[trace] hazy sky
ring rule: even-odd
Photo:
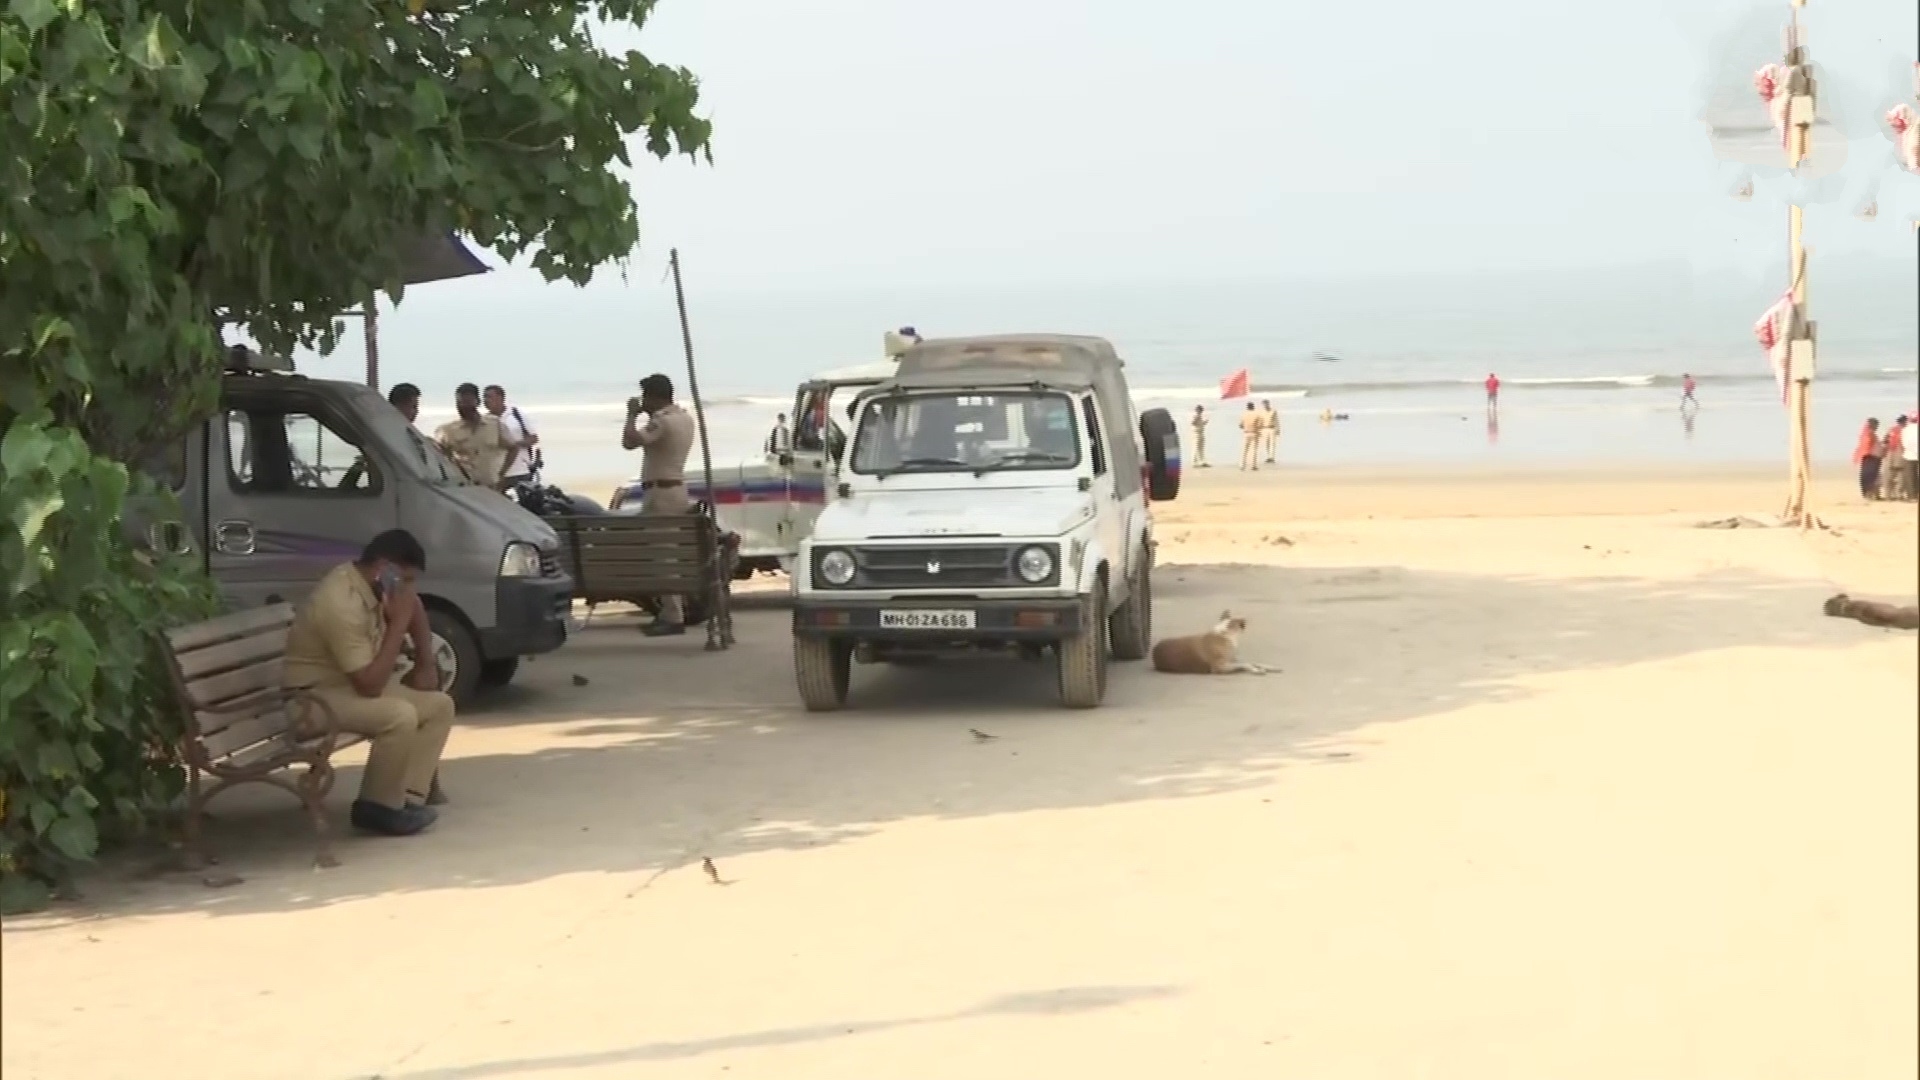
[[[1714,82],[1765,121],[1749,82],[1787,17],[1787,0],[1631,0],[1603,5],[1556,0],[1278,4],[1239,0],[968,0],[663,0],[643,33],[610,32],[608,43],[697,71],[715,127],[713,164],[643,162],[635,183],[644,234],[626,285],[610,272],[584,293],[517,269],[417,289],[382,325],[390,369],[441,392],[461,377],[526,383],[528,357],[568,357],[541,381],[656,363],[679,345],[662,279],[669,246],[683,250],[697,336],[715,382],[754,386],[872,356],[883,328],[911,320],[932,334],[1067,328],[1140,343],[1217,337],[1221,359],[1292,334],[1300,348],[1350,347],[1386,332],[1377,310],[1452,290],[1478,321],[1466,350],[1502,335],[1547,345],[1532,290],[1564,305],[1601,292],[1582,319],[1621,326],[1620,343],[1687,328],[1696,340],[1744,347],[1748,325],[1785,282],[1784,181],[1764,181],[1752,203],[1733,200],[1734,168],[1715,162],[1701,118]],[[1806,216],[1817,303],[1833,339],[1851,333],[1907,346],[1915,319],[1915,235],[1902,219],[1920,215],[1920,178],[1893,176],[1876,223],[1856,221],[1848,204],[1813,206]],[[1920,33],[1913,0],[1811,0],[1806,16],[1813,59],[1855,81],[1856,167],[1892,152],[1876,117],[1910,87],[1899,79]],[[356,371],[360,351],[352,341],[323,370]],[[1835,292],[1842,279],[1872,283],[1849,308]],[[1714,43],[1745,24],[1750,48],[1732,53]],[[1313,287],[1279,292],[1265,284],[1292,279]]]
[[[687,65],[701,75],[716,130],[713,168],[676,164],[642,168],[643,264],[680,245],[706,285],[791,282],[797,274],[822,287],[1015,279],[1041,282],[1598,265],[1678,255],[1705,264],[1747,262],[1737,246],[1778,241],[1782,212],[1766,191],[1750,205],[1729,199],[1699,122],[1708,75],[1745,82],[1764,57],[1713,57],[1714,38],[1755,10],[1785,21],[1787,1],[1637,0],[1600,5],[1554,0],[1277,4],[1238,0],[975,0],[961,5],[918,0],[665,0],[637,43],[656,60]],[[1813,0],[1806,10],[1811,54],[1828,69],[1878,86],[1892,62],[1912,62],[1917,20],[1913,0]],[[1870,226],[1836,207],[1818,209],[1820,250],[1912,254],[1913,234],[1889,213]],[[1875,116],[1855,118],[1876,150]]]

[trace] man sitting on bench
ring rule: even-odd
[[[428,618],[413,584],[427,561],[418,539],[399,528],[374,536],[356,560],[333,568],[316,585],[289,628],[285,657],[285,685],[307,688],[329,706],[342,729],[368,737],[371,745],[358,797],[350,808],[352,825],[366,831],[395,836],[415,834],[433,824],[438,812],[426,805],[455,713],[454,701],[439,689]],[[402,681],[393,677],[403,646],[411,640],[416,664]]]

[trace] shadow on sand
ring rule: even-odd
[[[472,1065],[375,1074],[364,1080],[484,1080],[555,1071],[686,1059],[724,1051],[766,1048],[839,1039],[927,1025],[1009,1015],[1048,1016],[1096,1011],[1176,995],[1178,988],[1159,986],[1131,986],[1123,987],[1069,987],[1041,992],[1003,995],[962,1011],[891,1019],[871,1019],[750,1032],[694,1041],[649,1043],[611,1051],[495,1061]]]
[[[214,915],[294,910],[400,891],[500,887],[578,872],[649,875],[762,850],[816,847],[864,835],[906,818],[954,818],[1215,794],[1267,783],[1290,768],[1337,764],[1366,754],[1355,729],[1530,696],[1527,677],[1636,664],[1731,647],[1842,647],[1859,642],[1858,626],[1816,616],[1821,586],[1731,571],[1674,582],[1476,577],[1405,569],[1164,564],[1156,575],[1158,633],[1193,633],[1228,606],[1252,620],[1245,658],[1282,667],[1281,675],[1206,679],[1158,676],[1142,664],[1116,665],[1107,706],[1090,712],[1053,709],[1051,667],[1002,661],[856,670],[853,710],[824,716],[802,713],[793,694],[784,611],[743,611],[734,651],[705,654],[696,638],[643,642],[628,621],[598,622],[561,653],[530,667],[521,683],[462,721],[462,730],[486,729],[533,744],[524,752],[451,757],[443,771],[454,801],[433,833],[403,842],[342,837],[342,868],[315,873],[302,817],[279,793],[235,794],[215,804],[209,834],[225,868],[247,880],[221,890],[186,875],[142,876],[128,866],[102,867],[80,901],[53,913],[43,926],[75,917],[191,911]],[[344,769],[333,799],[340,826],[359,771]],[[432,860],[418,859],[418,844],[440,846]]]

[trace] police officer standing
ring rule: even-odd
[[[622,437],[623,449],[642,449],[641,485],[643,492],[642,514],[687,514],[692,508],[686,489],[685,468],[697,432],[694,418],[673,401],[673,382],[664,374],[655,373],[640,380],[640,396],[628,399],[626,421]],[[662,596],[656,620],[641,631],[651,637],[678,635],[686,632],[681,596]],[[644,425],[638,422],[643,413],[647,417]]]

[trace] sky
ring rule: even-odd
[[[950,310],[969,333],[1025,304],[1043,322],[1068,310],[1033,297],[1157,288],[1285,306],[1258,282],[1406,297],[1450,289],[1492,311],[1535,279],[1602,291],[1655,266],[1661,284],[1643,287],[1677,304],[1670,280],[1732,289],[1728,334],[1737,337],[1785,276],[1785,180],[1762,176],[1752,202],[1731,199],[1739,168],[1716,161],[1701,118],[1715,86],[1743,93],[1788,14],[1787,0],[1628,0],[1603,6],[1562,0],[1484,0],[1467,6],[1396,0],[1343,4],[1112,0],[663,0],[644,30],[608,29],[606,44],[695,70],[714,129],[713,164],[641,161],[633,178],[643,236],[624,277],[609,270],[583,293],[518,269],[414,289],[382,325],[391,353],[462,352],[478,372],[512,371],[529,353],[625,351],[636,336],[650,352],[677,348],[663,276],[669,247],[681,249],[700,338],[732,361],[766,349],[768,329],[795,309],[814,317],[802,370],[818,355],[845,348],[837,363],[867,360],[884,327]],[[1897,96],[1920,29],[1913,0],[1811,0],[1805,12],[1811,55],[1846,90],[1855,173],[1891,151],[1876,118]],[[1807,209],[1807,239],[1826,302],[1837,280],[1871,283],[1896,302],[1858,305],[1911,323],[1920,178],[1895,176],[1883,192],[1881,219],[1862,223],[1840,201]],[[1103,333],[1098,305],[1081,305],[1075,329]]]
[[[1786,1],[1638,0],[1602,5],[1552,0],[1487,0],[1463,6],[1387,0],[1364,4],[1270,4],[1239,0],[976,0],[962,5],[906,0],[665,0],[636,43],[652,57],[699,72],[716,130],[712,168],[678,164],[644,168],[637,185],[645,229],[643,263],[677,244],[710,285],[769,285],[803,275],[838,289],[912,281],[957,285],[1006,278],[1044,283],[1207,277],[1353,276],[1595,266],[1678,256],[1709,266],[1747,262],[1737,245],[1778,237],[1778,203],[1732,201],[1699,122],[1710,82],[1746,81],[1765,56],[1714,56],[1714,40],[1760,12],[1786,22]],[[1869,82],[1912,53],[1918,28],[1912,0],[1813,0],[1806,10],[1810,51],[1827,68]],[[1887,216],[1871,226],[1835,212],[1819,238],[1822,249],[1912,256],[1912,234]]]

